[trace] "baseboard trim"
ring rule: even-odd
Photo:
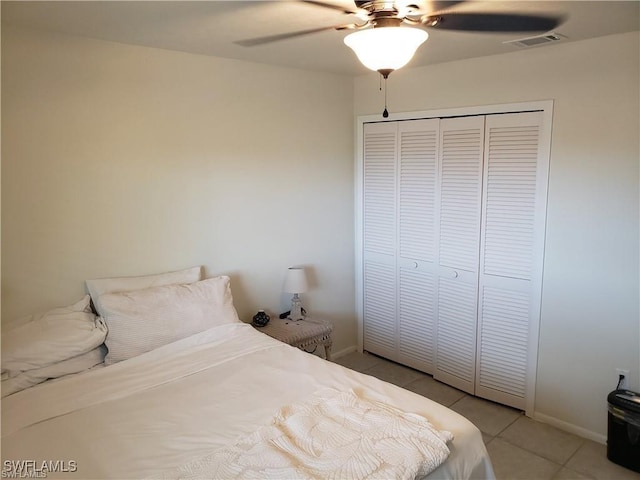
[[[538,421],[545,423],[569,433],[591,440],[601,444],[606,444],[608,440],[606,436],[561,420],[541,413],[535,412],[533,418]]]
[[[358,350],[356,346],[351,346],[336,352],[332,352],[332,359],[338,359],[349,354],[354,352]]]

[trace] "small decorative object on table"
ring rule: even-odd
[[[270,320],[270,316],[266,314],[264,310],[259,310],[257,314],[253,316],[253,325],[257,327],[263,327],[267,325]]]

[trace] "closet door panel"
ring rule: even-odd
[[[440,156],[439,241],[439,265],[474,272],[478,272],[479,238],[481,207],[482,165],[484,134],[484,117],[466,117],[441,120],[440,145]]]
[[[528,365],[527,351],[529,340],[528,336],[530,305],[530,291],[528,282],[522,282],[518,285],[506,285],[502,282],[496,280],[482,286],[479,305],[481,315],[478,363],[478,382],[477,395],[519,408],[524,409],[524,401],[526,394],[527,369]]]
[[[485,194],[485,209],[483,274],[493,275],[530,280],[532,271],[535,225],[537,181],[537,168],[540,130],[539,113],[487,117],[487,130]]]
[[[365,259],[364,268],[364,350],[395,360],[397,347],[397,320],[396,291],[397,287],[396,278],[396,268],[394,262],[383,263],[379,261]]]
[[[399,176],[398,180],[399,200],[398,212],[399,252],[400,257],[421,261],[434,262],[436,257],[436,211],[435,207],[438,167],[437,157],[439,119],[402,122],[398,125],[399,145]]]
[[[486,129],[482,240],[479,283],[480,293],[478,324],[477,395],[525,410],[531,384],[528,374],[531,363],[531,349],[537,349],[537,330],[531,330],[538,323],[540,294],[533,281],[536,274],[535,262],[542,260],[540,235],[544,239],[544,225],[540,226],[539,217],[543,215],[547,197],[541,198],[541,182],[546,182],[546,175],[541,175],[540,160],[542,113],[536,112],[491,116],[486,119]]]
[[[399,362],[425,372],[433,374],[435,339],[436,298],[436,278],[432,269],[421,269],[413,266],[408,268],[399,267]]]
[[[428,373],[433,373],[435,338],[435,311],[436,295],[434,266],[436,258],[436,211],[438,160],[438,136],[439,118],[398,123],[398,149],[399,153],[398,180],[398,239],[399,243],[398,258],[398,326],[399,330],[398,345],[398,360],[402,363]]]
[[[437,337],[435,378],[467,392],[474,393],[475,384],[477,329],[477,299],[479,256],[479,237],[481,214],[482,168],[484,133],[484,117],[466,117],[441,120],[438,219],[438,228]]]
[[[474,394],[476,345],[477,311],[477,275],[470,273],[441,267],[438,278],[437,289],[437,333],[436,366],[434,378],[469,393]]]
[[[364,243],[364,276],[363,280],[364,298],[364,324],[363,333],[364,349],[391,359],[396,359],[397,344],[396,255],[397,220],[396,215],[396,197],[397,127],[395,123],[377,123],[364,125],[364,170],[363,174],[364,186],[363,211]]]
[[[364,128],[364,196],[363,200],[364,212],[363,218],[364,236],[364,251],[392,256],[396,255],[396,157],[397,129],[396,124],[380,123],[382,124],[367,124]]]
[[[396,261],[397,239],[396,196],[397,126],[394,122],[364,125],[364,149],[363,240],[364,255],[363,300],[364,325],[363,334],[364,349],[391,359],[396,359],[397,345],[397,300]]]

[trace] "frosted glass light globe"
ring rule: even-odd
[[[392,26],[394,27],[372,28],[351,33],[344,38],[344,43],[354,51],[361,62],[364,66],[374,71],[387,70],[396,70],[404,66],[410,61],[418,47],[428,39],[427,31],[417,28]]]

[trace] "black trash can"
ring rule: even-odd
[[[640,473],[640,394],[629,390],[615,390],[608,395],[608,425],[607,458],[613,462]]]

